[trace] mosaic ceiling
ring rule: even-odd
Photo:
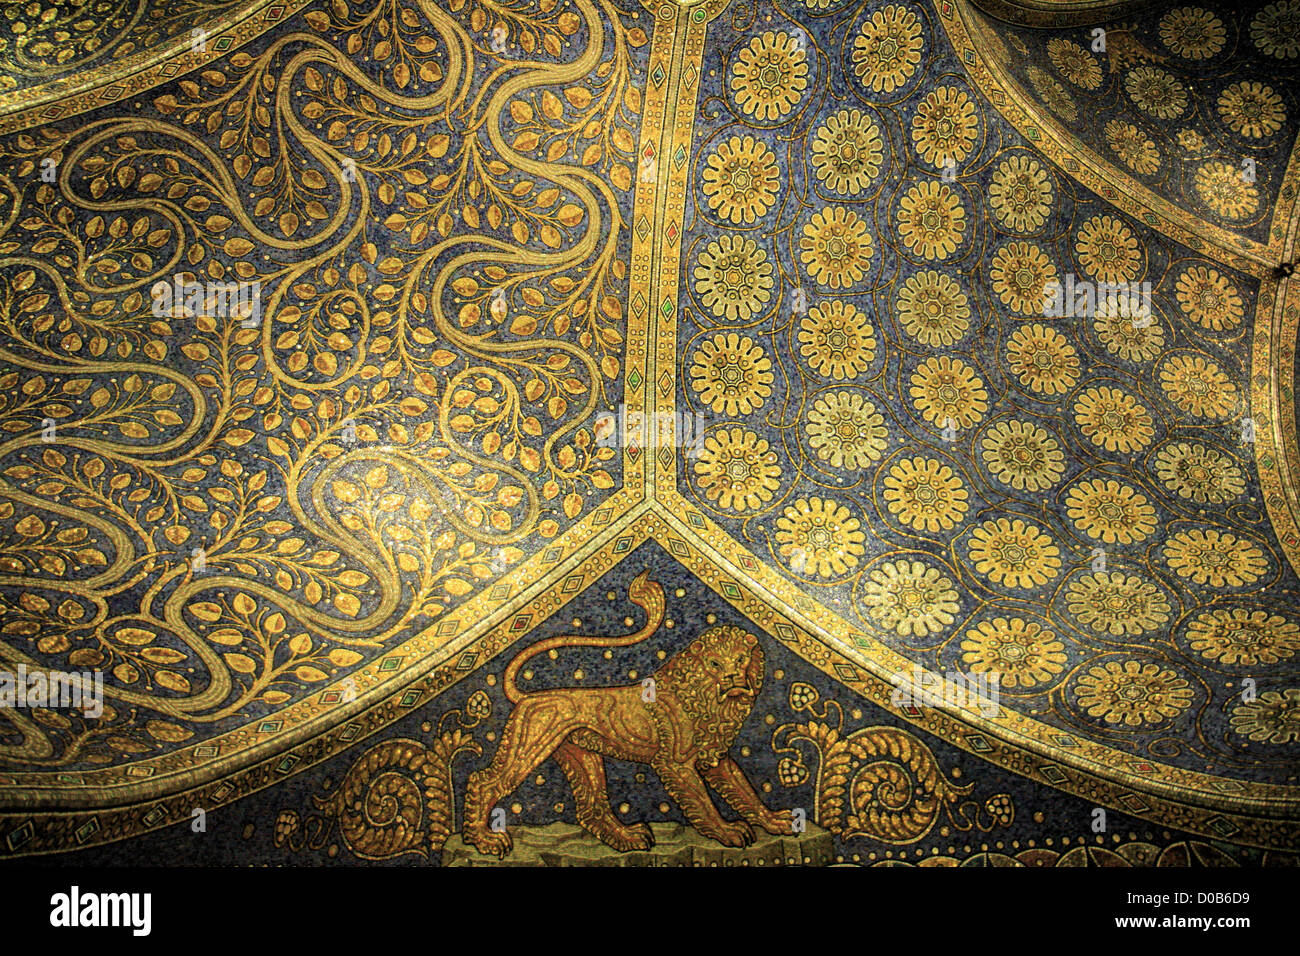
[[[195,806],[256,821],[222,851],[241,861],[322,858],[476,860],[511,850],[488,814],[505,807],[521,854],[562,823],[626,854],[682,825],[726,847],[782,832],[790,806],[826,835],[825,861],[876,861],[889,846],[959,861],[979,829],[1008,853],[1104,841],[1089,825],[1095,806],[1121,816],[1128,862],[1296,850],[1300,729],[1300,537],[1294,383],[1300,288],[1284,267],[1297,257],[1300,0],[1230,6],[952,2],[496,0],[194,4],[160,1],[0,7],[0,309],[0,644],[5,667],[102,680],[102,709],[18,705],[0,710],[0,851],[19,856],[84,849],[177,856]],[[697,772],[662,756],[670,725],[604,688],[663,686],[661,713],[694,714],[706,670],[733,651],[743,663],[722,685]],[[897,696],[902,673],[999,682],[996,707],[962,697],[918,706]],[[615,731],[576,724],[591,699],[630,709]],[[1075,290],[1133,289],[1076,310]],[[705,783],[743,817],[719,818]]]

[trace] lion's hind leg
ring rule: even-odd
[[[512,840],[504,829],[495,830],[490,826],[492,811],[523,782],[526,777],[548,757],[580,723],[577,717],[551,696],[543,693],[520,700],[507,719],[496,754],[489,766],[470,775],[466,791],[463,838],[481,853],[503,857],[512,849]]]
[[[603,757],[585,749],[569,740],[558,747],[552,755],[565,774],[574,795],[578,822],[585,829],[607,845],[621,852],[650,849],[654,844],[653,836],[648,825],[641,823],[626,825],[620,822],[609,805]]]

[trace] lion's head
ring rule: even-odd
[[[708,629],[687,647],[672,658],[655,676],[659,692],[677,700],[695,725],[704,762],[713,761],[732,744],[761,689],[764,675],[764,656],[757,638],[742,628],[720,625]]]

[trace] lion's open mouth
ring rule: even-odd
[[[733,682],[732,684],[719,688],[719,699],[725,699],[735,697],[753,697],[753,690],[747,683],[741,682]]]

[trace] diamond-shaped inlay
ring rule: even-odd
[[[661,313],[667,318],[672,316],[675,308],[674,304],[671,299],[666,297],[661,304],[660,309]]]
[[[835,665],[835,670],[842,680],[847,681],[856,681],[858,676],[856,671],[851,665],[840,663]]]
[[[1221,836],[1228,837],[1235,835],[1239,832],[1239,828],[1229,820],[1221,816],[1217,816],[1205,822],[1207,826]]]
[[[666,369],[661,375],[659,379],[659,387],[661,392],[667,394],[671,391],[673,383],[673,378]]]
[[[1131,793],[1126,793],[1120,797],[1119,802],[1126,809],[1135,813],[1144,813],[1150,810],[1149,804],[1139,795]]]
[[[643,216],[637,224],[637,232],[642,241],[645,241],[650,231],[651,227],[650,223],[647,217]]]
[[[563,555],[563,551],[559,548],[552,548],[545,551],[543,555],[543,560],[548,563],[553,563],[559,560]]]
[[[291,772],[299,763],[301,758],[295,754],[289,754],[276,765],[276,772],[285,775]]]
[[[74,836],[78,843],[83,843],[100,830],[100,825],[98,817],[93,817],[75,831]]]
[[[440,625],[437,631],[437,636],[449,636],[455,633],[458,628],[458,622],[455,620],[449,620]]]
[[[685,163],[687,158],[687,154],[683,146],[679,146],[677,151],[674,155],[674,159],[678,168],[681,168]]]
[[[515,632],[520,632],[528,627],[531,620],[531,615],[525,614],[520,614],[512,621],[510,629]]]
[[[282,722],[278,720],[269,720],[261,723],[258,727],[258,733],[271,734],[276,733],[282,728]]]
[[[165,819],[167,815],[165,807],[161,805],[156,805],[146,814],[142,817],[142,821],[147,826],[153,826]]]
[[[384,659],[379,666],[380,672],[391,672],[399,668],[404,659],[401,655]]]
[[[668,544],[669,550],[675,555],[680,558],[687,558],[691,552],[685,543],[675,538],[670,538]]]
[[[400,699],[400,705],[404,707],[411,707],[418,703],[421,699],[422,695],[420,691],[414,689],[410,689],[405,692]]]
[[[494,587],[490,593],[491,600],[500,601],[505,599],[511,594],[511,587],[507,584],[501,584]]]
[[[965,738],[972,751],[979,753],[987,753],[993,749],[987,738],[980,734],[971,734]]]
[[[25,822],[6,837],[6,842],[11,850],[17,849],[29,841],[34,835],[34,826],[30,820]]]
[[[1043,766],[1040,770],[1041,775],[1046,782],[1056,785],[1064,784],[1068,779],[1068,775],[1058,766],[1049,764]]]
[[[477,660],[478,656],[477,652],[467,651],[461,655],[455,668],[460,671],[467,671],[473,668]]]
[[[573,593],[581,589],[585,580],[584,576],[580,574],[574,574],[565,579],[562,589],[563,593]]]
[[[613,549],[615,553],[625,553],[630,550],[634,539],[630,536],[624,536],[616,539]]]
[[[1057,743],[1064,747],[1073,748],[1078,746],[1078,741],[1070,735],[1064,734],[1058,734],[1053,737]]]
[[[662,65],[657,63],[650,75],[651,80],[656,88],[662,85],[666,75]]]
[[[639,370],[634,368],[629,373],[627,377],[627,381],[629,385],[633,390],[638,390],[643,380]]]

